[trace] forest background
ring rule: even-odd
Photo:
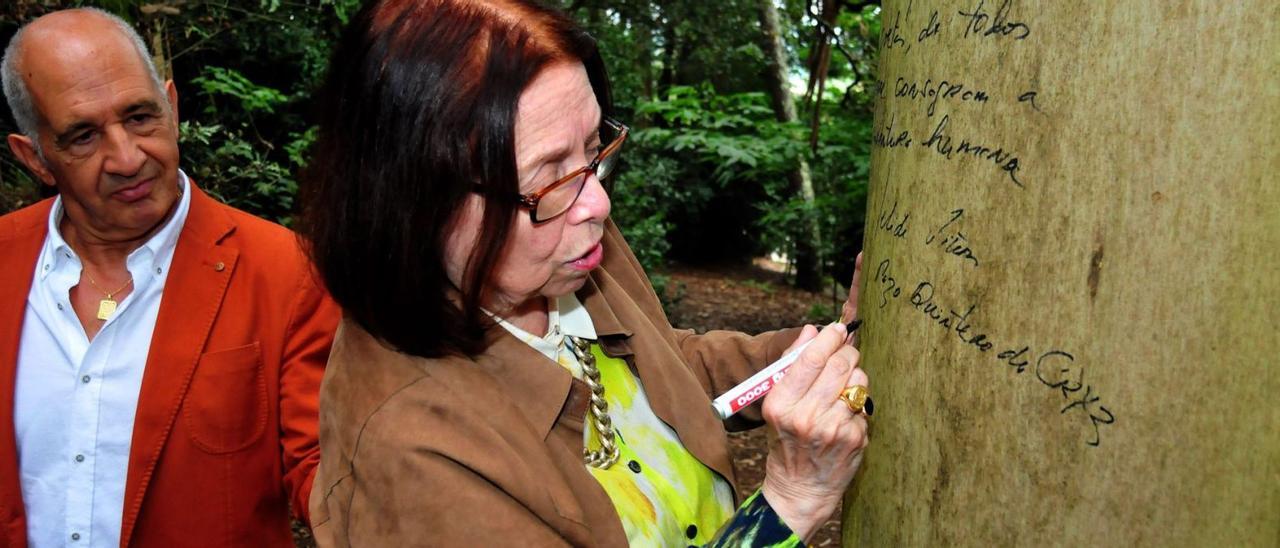
[[[881,32],[878,3],[840,0],[552,0],[596,36],[612,80],[617,118],[633,127],[615,178],[612,214],[655,283],[674,325],[702,330],[717,328],[758,331],[810,322],[822,324],[837,316],[863,236],[877,63]],[[340,31],[361,6],[362,0],[97,0],[0,0],[0,42],[5,44],[23,22],[65,7],[95,6],[119,15],[134,25],[147,42],[164,77],[176,80],[180,100],[182,167],[209,193],[229,204],[289,226],[295,212],[295,195],[316,134],[312,121],[313,97]],[[0,215],[54,194],[34,180],[3,145],[0,149]],[[763,478],[767,441],[762,429],[731,436],[740,491],[753,492]],[[784,256],[784,276],[741,268],[765,255]],[[814,546],[837,545],[840,537],[837,512],[812,541]],[[7,106],[0,106],[0,135],[16,132]],[[295,522],[297,545],[312,546],[308,529]]]
[[[633,127],[615,183],[613,216],[664,295],[674,295],[661,268],[673,259],[688,264],[741,264],[770,253],[787,258],[789,281],[811,291],[848,283],[854,255],[861,244],[871,133],[876,53],[880,29],[878,3],[834,0],[554,0],[598,39],[614,88],[617,117]],[[311,124],[312,99],[340,31],[362,4],[357,0],[90,1],[12,0],[0,5],[0,39],[4,44],[23,22],[60,8],[90,5],[118,14],[138,27],[165,75],[176,80],[180,97],[182,166],[206,191],[234,206],[288,225],[295,212],[294,198],[315,132]],[[49,195],[6,150],[0,153],[0,213],[11,211]],[[0,133],[16,131],[6,105]],[[830,315],[830,311],[814,311],[815,320]]]

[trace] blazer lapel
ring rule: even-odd
[[[27,299],[40,250],[47,234],[47,223],[53,200],[49,199],[28,209],[10,215],[11,224],[0,227],[0,245],[5,258],[0,263],[0,512],[4,533],[0,538],[25,545],[26,537],[24,505],[21,492],[14,420],[15,385],[18,353]]]
[[[4,248],[4,261],[0,261],[0,518],[3,522],[4,533],[0,539],[26,546],[27,538],[26,512],[23,507],[18,467],[18,439],[13,422],[14,389],[18,373],[18,345],[22,340],[22,321],[27,315],[27,294],[31,292],[31,281],[49,225],[49,214],[54,203],[51,199],[10,215],[8,225],[0,225],[0,248]]]
[[[235,230],[235,223],[213,200],[198,190],[193,183],[190,210],[179,238],[162,299],[146,363],[138,401],[128,466],[121,533],[121,546],[128,546],[150,480],[160,458],[197,363],[221,306],[238,258],[238,250],[222,244],[223,240]]]

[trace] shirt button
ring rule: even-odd
[[[630,460],[627,465],[629,469],[635,473],[641,473],[642,468],[640,464],[634,460]]]
[[[85,460],[85,456],[82,454],[76,454],[74,458],[76,462],[82,462]]]
[[[50,265],[49,264],[45,264],[43,268],[47,271],[50,269]]]
[[[81,378],[81,379],[83,383],[88,383],[91,381],[91,377],[88,375],[86,375]]]
[[[80,534],[78,533],[72,533],[71,538],[71,540],[76,541],[80,540]]]
[[[697,529],[696,525],[690,524],[686,530],[686,537],[691,540],[695,538],[697,534]]]
[[[162,269],[159,267],[158,266],[155,270],[156,274],[158,275],[162,273]]]
[[[64,306],[61,303],[57,303],[56,306],[59,311],[63,311],[64,310]]]

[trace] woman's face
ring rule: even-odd
[[[605,221],[610,211],[610,200],[597,178],[591,175],[575,204],[563,214],[543,223],[533,224],[527,210],[518,210],[508,241],[497,264],[490,295],[482,305],[498,314],[543,305],[542,297],[555,297],[569,294],[582,287],[589,272],[599,265],[603,256],[601,241]],[[520,194],[530,194],[550,185],[562,176],[589,163],[602,146],[598,132],[601,121],[601,113],[582,63],[560,63],[544,69],[523,92],[519,100],[515,129],[515,142]],[[473,193],[467,199],[446,246],[446,269],[451,282],[459,288],[467,261],[473,252],[483,217],[483,197]]]

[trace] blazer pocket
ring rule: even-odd
[[[183,419],[194,443],[204,451],[215,454],[231,453],[246,448],[262,436],[267,422],[267,397],[259,342],[244,346],[203,354],[196,366],[182,409]]]

